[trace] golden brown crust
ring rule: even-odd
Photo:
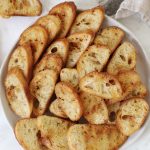
[[[77,63],[80,57],[87,48],[92,42],[94,37],[94,33],[90,30],[87,31],[78,33],[71,34],[71,35],[67,37],[67,39],[69,42],[69,52],[68,59],[66,65],[66,67],[71,68],[73,68]]]
[[[58,98],[51,103],[49,108],[50,112],[59,117],[66,118],[67,118],[69,117],[65,114],[61,105],[61,101],[60,103],[61,100]]]
[[[119,73],[117,76],[117,78],[121,84],[123,91],[123,98],[121,99],[127,99],[136,97],[143,98],[146,96],[147,92],[147,90],[145,86],[141,81],[141,79],[138,73],[134,70],[130,70],[128,71]]]
[[[64,82],[60,82],[56,84],[55,89],[55,93],[58,99],[59,98],[60,98],[62,107],[63,110],[66,114],[72,121],[76,121],[79,120],[83,113],[83,107],[79,96],[76,91],[69,83]]]
[[[23,118],[29,118],[31,116],[33,105],[33,98],[30,93],[28,86],[28,85],[24,76],[22,70],[16,67],[15,67],[11,69],[10,69],[5,79],[5,88],[7,100],[9,101],[11,109],[19,116]],[[17,88],[18,88],[18,90],[22,90],[23,94],[24,92],[25,100],[24,98],[26,105],[24,107],[26,106],[26,111],[28,111],[28,113],[27,114],[23,114],[17,111],[17,109],[22,109],[20,108],[15,109],[15,108],[18,102],[16,97],[15,99],[12,97],[15,97],[17,93],[17,90],[16,93],[13,92],[15,92],[14,89]],[[14,79],[11,80],[15,80],[13,82],[11,81],[13,83],[10,83],[10,79],[9,79],[10,77]],[[19,97],[21,98],[22,101],[23,99],[23,97]],[[17,87],[15,86],[19,86],[22,88]],[[14,105],[14,101],[16,102]],[[11,106],[12,105],[14,106]]]
[[[22,145],[24,149],[32,149],[41,150],[42,148],[42,146],[40,142],[39,143],[39,138],[41,137],[38,137],[39,133],[39,130],[37,124],[37,119],[35,118],[30,118],[26,119],[21,119],[17,121],[14,129],[15,136],[20,145]]]
[[[63,22],[62,26],[62,30],[60,32],[58,36],[60,38],[64,38],[67,34],[68,33],[71,26],[76,16],[76,6],[74,2],[64,2],[62,3],[61,3],[53,7],[49,12],[49,14],[51,14],[58,15],[62,21]]]
[[[67,142],[67,133],[69,129],[73,124],[71,121],[69,121],[55,117],[43,115],[44,116],[39,116],[37,119],[37,123],[38,127],[41,132],[41,136],[42,135],[44,140],[43,141],[48,150],[69,150],[69,148]]]
[[[122,103],[121,102],[121,106],[117,114],[116,124],[118,128],[124,135],[129,136],[136,132],[144,123],[148,115],[149,111],[149,106],[147,102],[143,99],[139,98],[132,98],[127,100]]]
[[[87,93],[82,91],[81,93],[80,91],[80,96],[83,106],[84,109],[83,114],[84,118],[91,124],[103,124],[107,122],[108,120],[108,112],[107,107],[103,99],[102,98],[92,94]]]
[[[51,99],[52,95],[54,91],[55,86],[57,79],[58,75],[57,77],[57,72],[53,71],[55,70],[50,70],[46,69],[46,70],[40,72],[36,74],[32,80],[31,79],[30,86],[30,90],[31,94],[37,99],[34,101],[33,112],[35,116],[37,116],[42,115],[46,110]]]
[[[94,71],[101,72],[105,66],[108,60],[111,53],[110,54],[110,49],[109,49],[105,46],[96,45],[93,45],[89,46],[86,50],[80,57],[77,64],[77,69],[79,76],[79,78],[81,78],[87,74]]]
[[[33,59],[31,47],[28,45],[23,45],[25,46],[20,46],[16,47],[10,57],[8,65],[8,71],[14,67],[16,67],[20,68],[23,72],[23,73],[27,80],[29,82],[31,78],[32,73]],[[21,53],[21,52],[25,52],[25,56],[22,54]],[[27,59],[27,62],[24,62],[25,63],[24,65],[23,62],[25,60]],[[27,68],[23,68],[25,65]],[[21,56],[18,55],[20,54]],[[22,64],[20,64],[21,62]],[[26,65],[27,64],[27,67]]]
[[[35,67],[34,70],[34,75],[37,74],[37,73],[48,69],[49,70],[53,70],[57,72],[57,74],[59,74],[63,65],[63,62],[60,56],[56,54],[48,54],[46,55],[45,55]]]
[[[63,68],[60,73],[60,79],[61,81],[66,82],[70,84],[75,88],[77,89],[78,87],[79,82],[78,73],[76,69],[74,68]]]
[[[111,53],[114,52],[115,49],[119,46],[125,35],[125,33],[121,28],[114,26],[109,26],[105,28],[100,32],[102,33],[98,34],[97,34],[94,40],[95,45],[96,44],[108,46],[108,47],[111,51]],[[109,34],[107,36],[107,30]],[[110,35],[111,33],[111,37]],[[115,39],[116,38],[118,39]]]
[[[0,3],[0,16],[3,16],[1,17],[7,18],[11,16],[36,16],[41,14],[42,12],[42,5],[40,1],[38,0],[34,0],[31,4],[29,0],[24,1],[18,0],[9,1],[7,0],[5,1],[1,0]]]
[[[118,80],[113,76],[105,72],[98,72],[94,71],[94,72],[89,73],[82,78],[80,79],[79,86],[81,91],[90,92],[88,93],[93,94],[102,97],[102,98],[112,100],[112,98],[115,102],[121,98],[122,98],[122,89],[120,84]]]
[[[64,67],[67,60],[67,58],[69,51],[69,43],[67,39],[63,38],[64,39],[59,39],[55,41],[50,45],[46,51],[46,54],[44,55],[51,54],[57,54],[61,56],[59,57],[61,57],[63,61],[63,63]]]
[[[109,74],[116,75],[120,72],[122,72],[132,70],[135,68],[136,64],[136,50],[134,46],[133,47],[132,43],[125,41],[127,42],[122,43],[116,50],[113,54],[113,55],[109,62],[107,66],[107,69],[106,69]]]
[[[103,21],[105,16],[104,15],[104,10],[103,8],[98,6],[98,7],[93,8],[88,10],[86,10],[80,13],[76,18],[70,30],[70,34],[82,32],[89,30],[90,30],[94,33],[98,32],[99,29],[102,24]],[[94,15],[99,18],[94,18],[93,15],[97,10],[97,15],[100,15],[98,16]],[[88,18],[87,21],[86,23],[86,18],[87,18],[89,17],[89,21]],[[98,23],[95,23],[95,21],[99,21]],[[93,17],[95,20],[90,19]],[[96,27],[92,27],[95,25],[96,24]],[[81,25],[84,27],[79,26]]]
[[[48,32],[44,27],[37,25],[33,25],[31,26],[25,30],[24,31],[20,36],[20,38],[18,44],[18,45],[22,45],[29,44],[31,47],[34,61],[34,65],[36,63],[41,55],[45,49],[48,43]]]
[[[68,139],[68,143],[70,150],[75,150],[79,149],[81,150],[88,149],[86,150],[99,149],[101,146],[101,149],[105,149],[112,150],[118,149],[127,139],[127,136],[124,135],[120,132],[119,131],[115,125],[105,125],[107,124],[101,125],[82,124],[76,124],[78,125],[74,125],[69,129],[67,137]]]
[[[62,25],[60,24],[62,24],[60,19],[59,16],[51,15],[45,15],[47,16],[40,17],[35,23],[35,25],[39,25],[43,27],[48,31],[49,37],[49,42],[50,44],[52,40],[57,36],[60,31]]]

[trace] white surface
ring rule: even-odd
[[[117,18],[122,18],[127,17],[135,13],[138,13],[141,17],[143,21],[150,25],[150,0],[138,0],[140,1],[136,0],[125,0],[121,3],[120,7],[117,12],[115,16]]]
[[[0,22],[0,60],[4,60],[3,59],[11,49],[19,35],[30,23],[26,23],[26,18],[27,20],[29,19],[32,23],[34,20],[35,19],[27,18],[14,17],[9,20],[9,26],[8,24],[8,20],[5,20],[1,19]],[[147,27],[144,23],[140,22],[136,16],[132,16],[132,17],[120,20],[120,22],[122,22],[124,24],[135,34],[142,44],[142,45],[149,56],[150,58],[150,41],[149,43],[150,28]],[[0,149],[3,150],[20,150],[21,148],[15,139],[14,135],[12,131],[8,126],[4,117],[3,116],[2,112],[0,112]],[[128,149],[126,150],[139,150],[143,149],[146,150],[150,150],[150,137],[148,138],[143,140],[137,141],[136,147],[131,147]],[[20,33],[14,33],[14,29],[16,28],[17,25],[17,31]],[[6,34],[10,38],[4,38],[2,37],[7,37],[3,35]],[[46,4],[45,11],[47,7],[49,11],[49,7]],[[9,41],[7,40],[11,38],[13,40]],[[23,26],[19,26],[20,23]],[[14,22],[15,19],[15,24]],[[1,111],[1,106],[0,109]]]

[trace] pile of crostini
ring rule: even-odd
[[[16,122],[15,130],[15,136],[24,149],[29,150],[111,150],[118,149],[127,139],[131,135],[141,128],[149,113],[149,106],[145,98],[147,90],[136,70],[136,49],[132,43],[124,39],[125,33],[121,28],[114,26],[107,26],[101,29],[105,16],[104,9],[100,6],[77,13],[76,5],[72,2],[63,2],[53,7],[46,16],[40,17],[34,24],[23,31],[9,59],[7,75],[5,79],[5,88],[7,99],[12,110],[16,115],[20,116],[20,120]]]

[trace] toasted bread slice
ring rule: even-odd
[[[145,86],[146,85],[144,85],[141,83],[137,83],[133,85],[130,85],[124,94],[125,98],[124,99],[134,98],[139,97],[140,98],[144,98],[147,94],[147,90]]]
[[[45,116],[40,116],[37,118],[38,126],[39,130],[40,128],[41,134],[43,138],[42,140],[45,145],[48,149],[55,150],[69,150],[69,148],[67,142],[67,136],[68,130],[73,124],[72,122],[64,120],[59,118],[47,116],[43,115]]]
[[[99,125],[81,124],[77,124],[79,125],[74,125],[71,127],[70,128],[68,132],[68,143],[70,150],[115,150],[119,148],[127,139],[127,136],[124,135],[120,132],[119,131],[116,126],[112,125]]]
[[[77,88],[79,83],[78,74],[77,70],[74,68],[63,68],[60,73],[60,80],[71,84],[73,87]]]
[[[116,101],[113,99],[106,99],[105,102],[109,105],[116,102],[131,98],[135,97],[139,97],[144,98],[146,96],[147,92],[146,88],[142,83],[140,77],[137,72],[133,70],[131,70],[127,71],[118,73],[118,75],[116,76],[122,87],[123,92],[122,97],[123,98],[121,98]]]
[[[147,103],[144,99],[138,98],[132,98],[134,99],[130,99],[123,102],[117,114],[117,117],[116,124],[119,130],[125,135],[129,136],[138,130],[142,125],[147,117],[147,116],[149,112],[149,107]]]
[[[88,32],[82,32],[73,34],[67,37],[67,39],[69,42],[69,53],[67,61],[66,67],[71,68],[73,68],[76,64],[78,61],[80,57],[86,49],[89,46],[93,39],[93,33],[90,31],[86,31]]]
[[[48,43],[48,33],[46,29],[41,26],[37,25],[33,25],[35,26],[32,26],[28,28],[21,34],[20,39],[18,44],[20,45],[29,44],[30,44],[32,51],[34,61],[34,65],[35,64],[41,55],[42,53],[45,49]]]
[[[48,106],[49,103],[51,99],[52,95],[54,91],[55,86],[57,79],[57,72],[56,72],[53,70],[47,70],[49,69],[42,71],[36,74],[32,80],[31,79],[30,85],[30,89],[31,93],[36,99],[34,103],[33,110],[33,112],[35,116],[42,115],[45,111]]]
[[[119,108],[120,110],[121,102],[119,102],[109,105],[107,105],[109,115],[109,119],[107,123],[110,124],[116,124],[116,119]]]
[[[82,92],[81,91],[80,96],[83,106],[84,111],[83,115],[86,120],[91,124],[103,124],[107,122],[108,120],[108,112],[107,107],[103,99],[100,97],[90,94],[86,92]]]
[[[107,67],[107,71],[109,74],[116,75],[120,72],[131,70],[135,68],[136,64],[136,51],[134,47],[131,43],[127,42],[125,42],[119,46],[113,55],[113,56],[110,61]]]
[[[24,76],[22,70],[16,67],[14,68],[12,68],[8,73],[5,80],[5,87],[7,99],[9,103],[12,110],[19,116],[23,118],[26,118],[30,117],[32,111],[33,103],[33,99],[29,92],[28,85]]]
[[[143,83],[141,81],[140,77],[137,72],[133,71],[129,71],[125,72],[119,73],[117,77],[122,86],[124,93],[124,99],[128,99],[130,98],[137,97],[144,98],[146,96],[147,92],[147,90]]]
[[[61,103],[62,109],[67,116],[68,116],[70,120],[75,121],[79,120],[82,115],[83,111],[82,105],[80,99],[80,98],[76,91],[70,84],[63,82],[59,82],[58,84],[57,82],[55,89],[55,93],[57,97],[57,99],[58,97]]]
[[[0,0],[0,16],[4,17],[15,16],[36,16],[41,14],[42,10],[42,6],[39,0],[31,0],[33,1],[28,0],[24,1],[20,0],[10,1],[12,0]]]
[[[15,135],[18,141],[23,147],[24,149],[31,150],[41,150],[42,148],[42,144],[41,146],[38,138],[38,136],[39,130],[37,126],[37,119],[35,118],[30,119],[32,118],[28,119],[24,119],[17,121],[15,128]]]
[[[107,47],[98,45],[93,45],[89,47],[88,48],[81,56],[77,64],[77,70],[79,74],[79,78],[81,78],[87,74],[91,72],[96,71],[101,72],[102,70],[105,66],[108,60],[110,55],[110,51]]]
[[[123,30],[118,27],[112,26],[108,27],[107,27],[102,30],[100,34],[96,35],[95,39],[94,40],[94,44],[103,45],[109,46],[108,47],[111,51],[111,53],[116,49],[123,39],[125,34]]]
[[[63,38],[65,39],[61,39],[57,40],[50,45],[46,52],[46,54],[56,54],[60,55],[60,56],[62,59],[64,64],[65,64],[67,59],[69,48],[69,41],[68,43],[67,39]]]
[[[118,99],[122,97],[122,90],[121,86],[119,82],[114,76],[110,75],[107,73],[100,73],[96,72],[92,72],[88,74],[81,79],[79,85],[81,91],[88,92],[91,94],[99,96],[105,99]]]
[[[66,114],[64,112],[60,101],[62,101],[58,98],[51,103],[49,108],[50,112],[59,117],[66,118],[68,118]]]
[[[8,65],[8,71],[13,68],[16,67],[20,68],[23,72],[24,75],[27,80],[28,81],[29,81],[31,77],[31,73],[33,72],[31,72],[33,64],[32,50],[31,50],[30,46],[26,45],[22,46],[20,46],[16,47],[10,57]]]
[[[47,16],[44,16],[38,19],[35,24],[37,25],[41,25],[42,26],[46,29],[47,29],[49,36],[49,43],[57,36],[61,28],[61,21],[59,17],[60,16],[49,15],[45,15]]]
[[[49,14],[55,15],[60,17],[62,24],[62,26],[60,32],[58,36],[60,38],[64,38],[67,34],[76,16],[76,7],[74,3],[75,2],[65,2],[61,3],[55,6],[50,10]]]
[[[96,7],[89,10],[86,10],[80,13],[76,18],[70,31],[70,34],[73,34],[74,33],[86,31],[90,29],[91,30],[95,33],[98,32],[99,29],[104,19],[104,9],[101,7]]]
[[[37,73],[48,69],[49,70],[53,70],[57,72],[59,74],[63,65],[63,62],[60,56],[55,54],[49,54],[45,56],[44,56],[36,66],[34,70],[34,75],[37,74]]]
[[[117,77],[122,86],[123,89],[127,88],[127,86],[132,85],[137,83],[141,83],[141,80],[139,75],[136,71],[130,70],[131,71],[122,72],[117,75]]]

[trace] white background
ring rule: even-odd
[[[35,21],[37,17],[12,17],[8,19],[0,19],[0,65],[11,49],[18,38],[21,32],[27,27]],[[133,15],[133,16],[123,19],[117,20],[120,22],[130,29],[137,37],[141,43],[144,48],[145,51],[149,57],[150,59],[150,28],[146,24],[141,21],[137,15]],[[21,150],[21,148],[15,138],[14,134],[12,130],[7,123],[6,119],[2,111],[1,104],[0,102],[0,150]],[[150,150],[150,139],[142,139],[136,142],[138,142],[138,147],[131,147],[130,150]],[[57,3],[62,1],[54,0],[44,0],[42,1],[44,10],[43,9],[43,14],[46,14],[51,7]],[[81,8],[87,8],[92,7],[96,5],[97,0],[92,0],[92,4],[90,0],[86,0],[86,2],[82,1],[79,6]],[[79,4],[78,0],[77,0],[77,4]],[[87,4],[85,6],[84,2],[85,3]]]

